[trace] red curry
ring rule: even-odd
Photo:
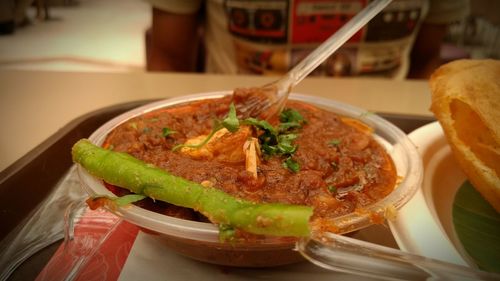
[[[380,200],[392,191],[396,182],[396,172],[393,162],[382,146],[374,140],[368,127],[353,119],[345,118],[333,113],[302,102],[289,101],[286,106],[299,112],[306,120],[298,132],[294,144],[297,148],[291,157],[301,168],[295,172],[283,166],[284,158],[279,156],[267,157],[259,156],[256,177],[245,169],[245,161],[238,161],[237,152],[234,160],[225,157],[240,146],[239,142],[260,133],[254,128],[246,128],[247,132],[227,136],[226,143],[220,146],[219,150],[209,156],[185,153],[181,150],[173,151],[174,146],[210,133],[214,119],[222,119],[227,114],[231,98],[225,97],[220,99],[198,101],[153,111],[132,119],[114,129],[106,139],[104,146],[116,151],[126,152],[137,158],[162,168],[175,175],[200,183],[216,187],[234,196],[258,202],[277,202],[314,206],[313,220],[320,218],[331,218],[346,214]],[[163,202],[146,201],[138,205],[173,216],[194,220],[205,220],[192,210],[174,206]],[[112,186],[108,186],[113,192],[123,194],[124,190]],[[275,126],[280,121],[276,119],[269,122]]]

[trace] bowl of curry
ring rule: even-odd
[[[333,100],[298,94],[291,95],[281,115],[264,122],[258,119],[240,120],[238,127],[232,132],[220,124],[230,113],[234,96],[229,92],[212,92],[180,97],[154,102],[127,112],[109,121],[88,137],[92,143],[112,151],[124,152],[147,163],[205,187],[219,189],[233,197],[257,203],[274,203],[310,206],[313,211],[309,221],[312,236],[320,236],[323,232],[348,233],[376,223],[382,223],[396,214],[397,210],[407,202],[418,188],[422,177],[422,165],[415,147],[402,131],[386,120],[365,110]],[[222,265],[248,267],[266,267],[288,264],[304,260],[293,248],[298,237],[283,235],[276,236],[251,233],[237,229],[225,229],[197,211],[151,198],[145,198],[128,206],[113,208],[112,212],[145,229],[174,251],[197,260]],[[83,167],[78,168],[82,186],[92,196],[118,197],[130,194],[129,190],[110,184],[91,175]]]

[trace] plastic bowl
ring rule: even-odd
[[[128,221],[152,232],[170,248],[175,251],[191,258],[210,263],[230,266],[249,267],[267,267],[288,264],[303,260],[300,254],[294,250],[296,240],[292,238],[268,237],[249,242],[220,242],[218,235],[218,228],[213,224],[180,219],[160,214],[135,206],[129,206],[112,211],[117,215]],[[384,218],[393,217],[395,211],[406,203],[413,195],[419,187],[422,179],[422,164],[416,148],[401,130],[384,119],[363,109],[342,103],[333,100],[298,94],[291,94],[290,99],[305,102],[341,115],[358,119],[373,128],[375,139],[384,146],[394,161],[399,179],[396,187],[388,196],[374,204],[365,208],[362,213],[358,211],[337,218],[330,223],[335,225],[340,233],[348,233],[368,226],[375,223],[380,223]],[[159,101],[136,108],[117,117],[104,124],[89,137],[90,141],[98,145],[102,144],[109,132],[122,123],[136,116],[165,107],[203,99],[219,98],[232,93],[227,91],[191,95]],[[104,185],[101,181],[89,175],[80,165],[78,169],[81,182],[85,190],[91,195],[103,195],[114,196]]]

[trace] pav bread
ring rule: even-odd
[[[442,127],[453,152],[454,156],[472,184],[495,209],[500,213],[500,60],[458,60],[442,66],[435,71],[430,79],[430,83],[432,98],[431,110],[435,115]]]

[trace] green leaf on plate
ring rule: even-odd
[[[125,206],[134,203],[143,199],[147,197],[145,195],[133,194],[129,194],[117,198],[113,198],[110,200],[112,200],[119,206]]]
[[[500,272],[500,215],[495,210],[475,189],[467,180],[459,189],[456,194],[453,205],[453,223],[457,234],[463,247],[474,260],[481,269],[492,272]]]

